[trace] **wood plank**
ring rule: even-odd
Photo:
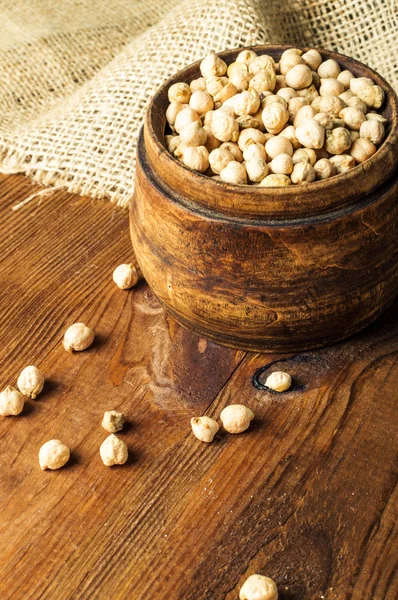
[[[126,213],[107,204],[97,204],[60,192],[13,213],[9,207],[33,192],[30,183],[19,177],[1,178],[0,236],[1,386],[14,382],[25,364],[37,364],[49,378],[42,396],[31,402],[21,416],[0,420],[0,479],[1,599],[32,599],[234,600],[246,576],[257,571],[276,578],[282,600],[316,599],[393,600],[398,597],[397,504],[398,426],[396,416],[398,373],[398,320],[396,303],[377,323],[348,342],[297,356],[246,354],[217,346],[181,328],[166,316],[144,283],[128,293],[117,290],[110,278],[115,265],[132,257]],[[189,417],[205,412],[217,417],[224,406],[232,402],[247,403],[257,414],[251,430],[237,437],[221,432],[212,445],[200,444],[190,432]],[[97,448],[106,435],[100,426],[102,412],[109,408],[121,408],[127,415],[130,423],[121,436],[128,444],[132,455],[127,465],[110,469],[101,464]],[[277,395],[252,387],[253,372],[268,362],[293,374],[296,390]],[[36,456],[41,443],[56,436],[73,449],[70,465],[57,472],[40,472]],[[65,353],[60,343],[66,325],[81,319],[94,328],[98,339],[89,351],[73,355]]]

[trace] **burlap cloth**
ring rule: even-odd
[[[127,205],[133,192],[136,139],[148,99],[166,77],[210,51],[260,43],[283,43],[321,46],[348,54],[372,66],[387,78],[393,86],[398,87],[398,0],[94,0],[0,0],[0,171],[6,173],[25,173],[44,186],[66,187],[71,192],[110,200],[122,206]]]

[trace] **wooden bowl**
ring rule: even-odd
[[[187,168],[167,151],[164,138],[168,88],[175,82],[192,80],[200,75],[198,62],[185,68],[167,81],[154,96],[148,108],[138,144],[136,188],[131,206],[131,234],[134,250],[141,269],[151,289],[162,305],[177,321],[200,334],[221,344],[238,348],[266,352],[292,352],[320,347],[350,336],[376,319],[393,300],[398,290],[398,99],[390,85],[372,69],[348,57],[332,52],[319,50],[324,58],[333,58],[356,75],[370,77],[387,93],[383,113],[389,120],[386,139],[371,158],[348,172],[326,180],[295,186],[275,188],[230,185],[210,178]],[[258,46],[253,49],[259,54],[266,53],[277,59],[288,46]],[[234,60],[241,48],[218,54],[228,63]]]

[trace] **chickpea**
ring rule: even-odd
[[[357,162],[361,163],[365,161],[371,157],[375,153],[377,149],[375,145],[370,140],[360,137],[352,143],[350,150],[351,155]]]
[[[168,91],[168,96],[169,102],[177,102],[185,104],[189,102],[191,95],[191,89],[189,85],[185,83],[181,82],[177,83],[171,85]]]
[[[315,163],[314,168],[316,175],[316,179],[323,180],[321,179],[326,179],[332,176],[336,173],[336,168],[330,160],[326,158],[322,158]]]
[[[199,90],[194,92],[193,92],[191,96],[189,101],[189,105],[199,116],[203,116],[205,113],[214,108],[214,104],[213,100],[211,96],[208,92]]]
[[[316,179],[316,173],[314,168],[308,161],[300,162],[295,164],[291,175],[291,181],[296,184],[312,182]]]
[[[298,140],[304,147],[316,149],[322,147],[324,143],[325,137],[325,129],[314,119],[310,119],[305,122],[296,128],[296,136]]]
[[[309,105],[306,105],[301,108],[298,111],[294,119],[294,127],[296,128],[300,125],[311,119],[313,119],[317,113],[313,107]]]
[[[344,154],[350,147],[352,142],[351,137],[349,131],[343,127],[339,127],[330,131],[326,131],[326,135],[325,148],[329,153],[334,155],[339,154]]]
[[[330,161],[334,166],[336,170],[337,174],[345,173],[351,169],[355,166],[355,159],[351,156],[347,154],[340,155],[330,156]]]
[[[334,115],[334,116],[338,116],[342,110],[346,107],[345,103],[338,96],[330,95],[326,95],[321,97],[319,104],[319,111],[322,112]]]
[[[281,134],[272,138],[266,142],[265,147],[266,152],[268,157],[272,159],[281,154],[293,155],[293,148],[291,143],[286,137]]]
[[[280,132],[289,119],[289,115],[288,111],[285,107],[278,103],[274,103],[270,105],[265,107],[262,112],[262,119],[266,130],[270,133],[276,134]]]
[[[344,92],[345,90],[344,86],[341,82],[336,79],[330,78],[321,79],[321,84],[319,89],[319,93],[321,96],[325,96],[329,95],[338,96]]]
[[[310,162],[311,165],[314,166],[317,160],[317,156],[316,152],[312,149],[306,148],[300,148],[294,152],[292,158],[293,163],[294,165],[300,162],[304,162],[306,161]]]
[[[264,133],[256,129],[248,128],[241,131],[239,135],[238,141],[238,145],[242,152],[249,139],[260,144],[265,144],[265,137]]]
[[[285,74],[285,78],[287,86],[297,90],[310,86],[312,82],[312,74],[310,69],[307,65],[303,64],[298,64],[293,67]]]
[[[222,181],[226,182],[231,184],[242,185],[247,183],[247,176],[246,169],[244,165],[236,161],[230,161],[225,168],[221,170],[220,175]]]
[[[264,179],[268,174],[268,166],[265,160],[259,156],[255,156],[249,160],[245,162],[245,166],[248,178],[252,182],[258,183]]]
[[[216,174],[218,174],[226,167],[228,163],[235,160],[234,156],[228,149],[219,147],[219,148],[212,150],[209,155],[209,162],[211,170]]]
[[[343,120],[345,125],[349,128],[353,130],[359,130],[363,122],[367,120],[363,112],[356,108],[348,106],[341,111],[339,115]]]
[[[347,70],[342,70],[337,77],[337,80],[343,84],[345,89],[345,90],[349,90],[350,86],[350,81],[355,77],[354,75],[351,71]]]
[[[288,154],[282,153],[273,158],[269,166],[270,172],[276,174],[281,174],[288,175],[292,173],[293,169],[293,164],[292,157]]]
[[[341,70],[337,62],[333,59],[328,59],[319,65],[317,72],[321,79],[324,78],[332,78],[336,79],[340,73]]]
[[[368,140],[377,146],[380,145],[384,138],[385,134],[385,130],[384,126],[380,121],[376,120],[365,120],[361,125],[359,132],[360,137]]]
[[[304,53],[301,58],[302,58],[309,67],[312,70],[316,72],[322,62],[322,57],[320,53],[316,50],[314,49],[310,49],[310,50]]]
[[[279,174],[272,174],[265,177],[259,184],[259,186],[266,187],[273,187],[286,186],[291,185],[292,181],[287,175]]]

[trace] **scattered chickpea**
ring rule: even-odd
[[[18,378],[17,383],[18,388],[23,395],[33,399],[42,391],[45,379],[43,374],[36,366],[31,365],[24,368],[20,374]]]
[[[11,386],[7,386],[0,394],[0,416],[15,416],[19,415],[23,411],[25,399],[23,394],[16,389]]]
[[[39,453],[39,463],[41,470],[47,470],[45,469],[56,470],[64,466],[68,461],[70,457],[70,449],[60,441],[56,439],[52,439],[41,446]]]
[[[371,157],[375,153],[377,149],[375,145],[370,140],[360,137],[352,143],[350,150],[351,155],[357,162],[361,163],[365,161]]]
[[[93,330],[84,324],[79,322],[72,325],[65,332],[63,341],[63,345],[66,350],[70,352],[75,351],[82,351],[88,348],[93,343],[95,335]]]
[[[259,186],[266,187],[271,187],[286,186],[291,185],[292,181],[287,175],[279,174],[270,174],[263,179],[259,184]]]
[[[335,167],[329,159],[325,158],[322,158],[315,163],[314,168],[316,174],[316,178],[320,180],[326,179],[334,175],[335,175],[336,171]]]
[[[125,442],[112,433],[102,443],[100,447],[100,455],[103,462],[106,466],[120,465],[126,463],[128,456],[128,448]]]
[[[368,140],[377,146],[380,145],[384,138],[385,134],[385,130],[384,126],[381,121],[375,120],[365,120],[361,125],[359,132],[360,137]]]
[[[102,422],[102,427],[107,431],[111,433],[115,433],[118,431],[122,430],[125,422],[125,417],[123,413],[113,410],[105,411]]]
[[[295,164],[291,175],[291,179],[292,183],[297,184],[313,182],[316,178],[316,173],[313,166],[311,165],[309,161],[303,161]]]
[[[138,282],[139,278],[137,268],[131,263],[126,264],[120,264],[113,272],[113,280],[116,285],[121,289],[125,290],[134,287]]]
[[[250,409],[243,405],[237,404],[233,404],[224,408],[221,413],[220,416],[224,429],[230,433],[236,434],[247,430],[250,425],[250,423],[254,418],[254,413]]]
[[[278,600],[278,592],[276,583],[270,578],[257,574],[253,574],[245,581],[239,592],[239,600]]]
[[[194,436],[199,440],[203,442],[210,443],[213,441],[215,434],[219,431],[219,426],[217,422],[213,419],[207,416],[191,418],[191,426]]]
[[[242,163],[235,161],[230,161],[220,172],[220,177],[222,181],[226,182],[231,184],[242,185],[247,183],[247,175],[245,167]]]

